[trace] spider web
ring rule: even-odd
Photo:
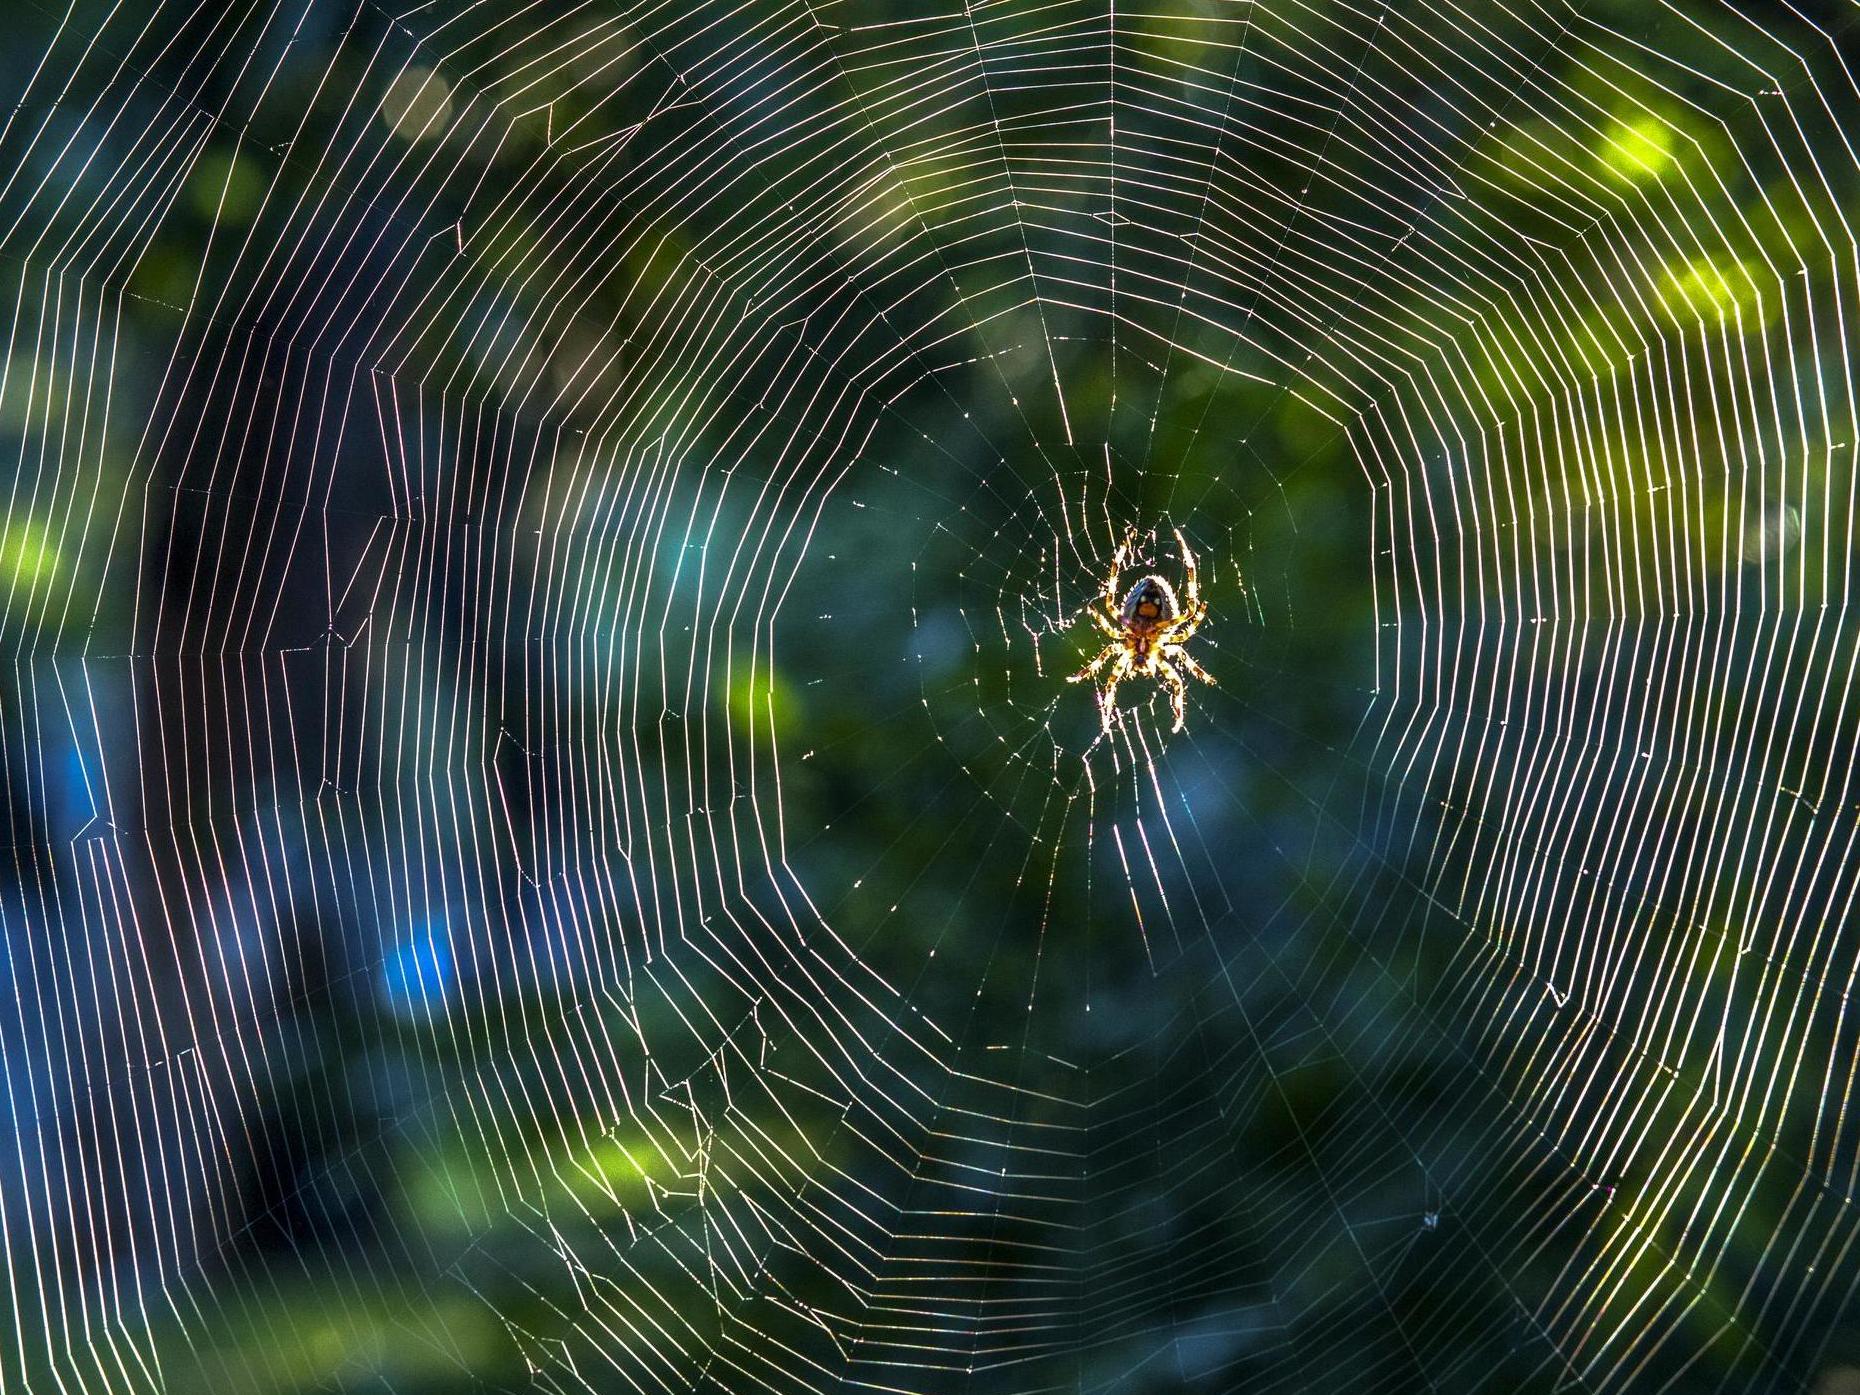
[[[1860,1384],[1854,1083],[1855,395],[1846,337],[1858,273],[1851,11],[1782,4],[1407,4],[1265,0],[358,4],[26,4],[0,127],[0,265],[9,303],[0,421],[10,472],[0,533],[0,743],[13,862],[1,892],[3,1390],[1851,1390]],[[1139,575],[1182,578],[1181,529],[1210,606],[1181,733],[1158,684],[1126,681],[1108,734],[1076,672],[1105,640],[1084,618],[1128,529]]]

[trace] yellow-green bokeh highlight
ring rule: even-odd
[[[565,1202],[598,1220],[653,1207],[655,1186],[665,1192],[679,1188],[683,1174],[642,1132],[623,1137],[609,1133],[589,1143],[562,1143],[531,1157],[495,1160],[460,1140],[410,1155],[401,1167],[403,1212],[421,1231],[435,1239],[478,1237],[509,1222],[519,1194],[525,1207]],[[539,1175],[543,1180],[539,1196],[534,1180]]]
[[[252,221],[262,203],[266,187],[265,178],[251,159],[216,149],[205,154],[197,164],[189,182],[188,197],[194,212],[203,219],[224,224],[242,224]]]
[[[1595,154],[1602,167],[1614,180],[1631,185],[1651,183],[1670,177],[1679,170],[1680,133],[1670,121],[1655,112],[1629,110],[1618,114],[1605,125]]]
[[[726,705],[733,724],[741,731],[765,734],[772,729],[775,737],[781,740],[792,733],[800,715],[800,702],[796,690],[764,657],[756,661],[740,661],[734,666],[726,690]]]
[[[1698,320],[1712,325],[1722,320],[1741,319],[1747,328],[1761,327],[1763,306],[1756,269],[1740,260],[1700,257],[1678,263],[1665,271],[1659,290],[1662,307],[1675,322],[1684,325]]]
[[[35,589],[54,580],[63,570],[63,556],[50,532],[38,522],[29,519],[10,522],[0,532],[0,565],[11,590]]]

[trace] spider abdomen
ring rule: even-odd
[[[1180,608],[1173,589],[1166,579],[1150,574],[1141,580],[1129,591],[1122,608],[1121,619],[1126,628],[1136,633],[1144,633],[1168,624],[1180,616]]]

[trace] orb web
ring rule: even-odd
[[[1787,3],[1427,5],[1294,0],[1002,3],[72,4],[20,15],[0,133],[0,278],[6,290],[0,712],[9,837],[0,1058],[12,1145],[0,1150],[1,1387],[39,1390],[1846,1390],[1860,1379],[1854,1196],[1854,496],[1855,90],[1850,15]],[[1181,731],[1157,682],[1128,679],[1107,722],[1074,674],[1106,641],[1087,616],[1126,537],[1130,579],[1184,576],[1181,530],[1210,607]]]

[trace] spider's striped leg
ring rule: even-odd
[[[1174,719],[1171,732],[1180,732],[1185,725],[1186,707],[1186,685],[1180,674],[1165,657],[1158,655],[1155,661],[1156,674],[1168,688],[1171,708]]]
[[[1110,675],[1099,694],[1102,729],[1107,736],[1111,733],[1116,713],[1116,691],[1121,680],[1133,672],[1129,653],[1120,650]]]
[[[1192,613],[1200,606],[1197,559],[1187,543],[1179,526],[1174,532],[1183,561],[1185,572],[1185,608]]]
[[[1186,607],[1182,616],[1172,625],[1166,638],[1169,643],[1179,644],[1194,636],[1206,618],[1208,608],[1206,601],[1196,600]]]
[[[1114,637],[1121,638],[1122,599],[1119,593],[1121,572],[1128,561],[1135,534],[1133,529],[1127,529],[1123,540],[1115,551],[1109,568],[1101,598],[1104,608],[1104,617],[1100,617],[1097,612],[1093,612],[1093,618],[1103,624],[1109,624]]]
[[[1119,595],[1119,579],[1122,568],[1128,564],[1133,549],[1136,532],[1135,527],[1128,527],[1119,545],[1115,551],[1107,581],[1105,594],[1108,606],[1114,611],[1118,609],[1121,599]]]
[[[1107,638],[1120,642],[1124,639],[1123,629],[1118,622],[1121,612],[1116,602],[1108,597],[1108,590],[1106,595],[1093,598],[1063,624],[1062,628],[1070,628],[1082,617],[1089,619]]]
[[[1093,678],[1106,663],[1121,653],[1120,647],[1114,644],[1105,646],[1085,667],[1066,678],[1068,682],[1078,682]]]
[[[1192,676],[1201,681],[1210,685],[1216,685],[1216,680],[1202,666],[1177,644],[1171,644],[1165,647],[1165,655],[1171,661],[1182,666]]]
[[[1185,576],[1182,617],[1175,624],[1169,637],[1175,643],[1191,638],[1205,619],[1208,605],[1199,596],[1198,569],[1197,560],[1180,529],[1176,528],[1174,532],[1183,561]]]

